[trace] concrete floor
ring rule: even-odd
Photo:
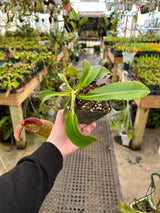
[[[153,172],[160,173],[160,157],[158,154],[158,149],[160,145],[160,127],[157,129],[146,129],[145,132],[141,148],[142,149],[138,151],[134,151],[117,143],[113,140],[117,165],[123,200],[128,204],[133,201],[134,198],[139,198],[144,196],[150,184],[150,176]],[[15,145],[0,143],[0,156],[8,170],[12,169],[16,164],[18,160],[24,156],[31,154],[38,147],[39,147],[42,142],[37,137],[30,133],[27,133],[27,148],[23,150],[18,150]],[[0,161],[0,169],[4,168],[4,165]]]
[[[160,145],[160,127],[157,129],[152,129],[146,128],[141,147],[141,149],[137,151],[134,151],[117,143],[113,141],[114,144],[115,154],[117,165],[120,182],[122,195],[123,197],[124,202],[128,204],[134,200],[135,198],[138,199],[142,197],[146,194],[148,188],[151,182],[151,178],[150,178],[152,173],[160,173],[160,157],[158,154],[158,149]],[[158,179],[156,176],[155,180],[155,184],[156,183]]]

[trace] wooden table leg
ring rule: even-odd
[[[142,141],[145,129],[148,116],[149,110],[149,108],[142,108],[138,107],[137,109],[135,121],[134,125],[135,131],[134,137],[131,144],[132,149],[140,149],[140,148]]]
[[[15,129],[15,127],[23,121],[23,114],[22,107],[21,105],[15,106],[11,105],[13,106],[9,106],[11,116],[13,128]],[[23,150],[26,146],[26,134],[24,128],[21,134],[20,139],[19,141],[16,141],[16,144],[17,148],[22,148]]]
[[[108,48],[106,51],[104,48],[103,53],[103,59],[109,58],[108,57]]]
[[[117,68],[118,64],[114,64],[113,72],[112,81],[113,82],[117,82]]]

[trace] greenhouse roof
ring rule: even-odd
[[[79,12],[80,16],[96,17],[102,17],[104,14],[104,12],[106,8],[106,4],[102,2],[75,2],[73,3],[72,4],[73,8],[77,11]]]

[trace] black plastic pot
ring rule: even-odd
[[[106,45],[109,45],[111,43],[108,41],[104,41],[105,46]]]
[[[0,87],[0,93],[6,93],[7,91],[7,89],[5,88]]]
[[[160,95],[160,86],[158,85],[146,85],[150,90],[150,94],[148,95]]]
[[[78,123],[81,124],[90,124],[90,123],[95,121],[99,119],[109,113],[111,109],[111,108],[112,107],[108,108],[108,112],[106,111],[90,111],[80,110],[76,108],[75,111],[78,119]]]
[[[138,51],[135,56],[138,57],[148,55],[146,56],[160,55],[160,52],[156,51]]]
[[[130,67],[130,63],[123,63],[123,66],[124,70],[128,71]]]
[[[122,51],[118,50],[116,50],[113,48],[112,52],[115,57],[121,57],[122,55]]]

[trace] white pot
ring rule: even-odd
[[[122,142],[122,145],[127,146],[131,145],[130,144],[130,139],[127,134],[120,133],[121,138]]]
[[[55,115],[56,111],[55,110],[51,108],[51,109],[48,110],[47,115],[53,117]]]
[[[123,63],[131,62],[130,63],[130,64],[133,63],[134,57],[136,53],[132,52],[131,53],[127,52],[124,52],[122,53],[123,57]]]
[[[114,109],[113,107],[110,112],[111,116],[111,117],[115,115],[116,114],[122,114],[123,112],[124,111],[120,111],[119,109],[119,111]]]
[[[137,201],[130,204],[130,207],[133,208],[133,207],[137,202],[147,200],[148,199],[151,207],[153,210],[156,210],[156,208],[152,202],[149,198],[145,197],[142,198]]]

